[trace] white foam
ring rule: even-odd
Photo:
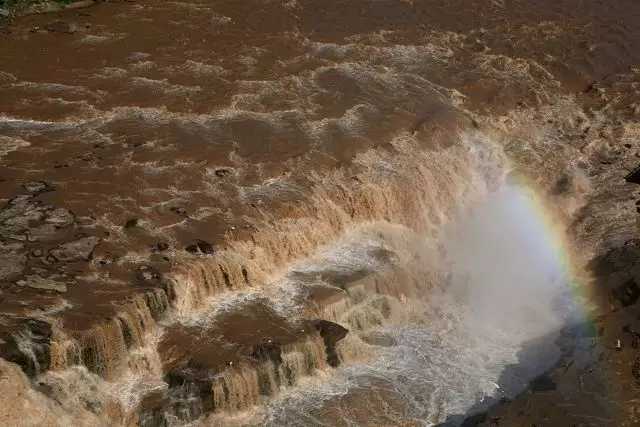
[[[553,255],[554,248],[539,238],[540,231],[531,224],[537,212],[528,211],[519,194],[507,189],[497,193],[475,209],[467,210],[443,235],[446,258],[440,264],[452,272],[441,285],[441,292],[433,292],[424,310],[424,322],[402,327],[383,327],[379,332],[393,338],[394,345],[378,347],[372,361],[342,365],[326,382],[312,382],[305,388],[297,388],[268,404],[261,412],[254,414],[254,423],[268,425],[297,424],[331,425],[331,417],[338,413],[347,423],[358,425],[364,420],[344,410],[340,399],[364,389],[374,397],[376,387],[369,389],[371,384],[381,384],[387,398],[398,400],[405,408],[393,415],[398,425],[409,420],[427,426],[445,422],[460,423],[471,410],[477,410],[502,397],[511,397],[522,389],[528,381],[555,363],[559,354],[554,342],[560,328],[570,319],[558,313],[556,301],[568,292],[562,284],[561,266]],[[347,249],[330,253],[325,259],[337,256],[337,264],[366,263],[361,252],[353,253]],[[378,412],[385,409],[371,407],[372,416],[392,416]],[[557,273],[556,280],[550,280],[548,273]],[[314,265],[310,263],[305,269],[314,271]]]

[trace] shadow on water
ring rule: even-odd
[[[597,321],[574,322],[558,331],[526,343],[518,353],[518,363],[506,367],[497,382],[500,386],[500,393],[492,398],[479,400],[465,413],[451,415],[437,427],[466,426],[496,426],[513,425],[495,416],[496,411],[516,400],[526,400],[529,412],[547,409],[540,406],[559,397],[572,403],[574,414],[560,414],[560,419],[579,418],[596,420],[596,425],[616,425],[614,421],[622,408],[608,398],[606,385],[612,381],[611,374],[607,369],[606,353],[616,349],[610,345],[597,344],[597,342],[614,342],[612,338],[622,338],[624,348],[631,347],[630,351],[636,351],[637,345],[630,340],[637,340],[638,319],[637,314],[639,271],[635,266],[640,256],[640,240],[632,239],[621,245],[614,247],[591,261],[587,267],[595,276],[595,290],[617,308],[601,316]],[[583,390],[582,381],[594,381],[591,376],[597,377],[590,390]],[[550,395],[547,399],[534,399],[544,394]],[[630,376],[633,381],[633,371],[629,366]],[[572,375],[566,373],[572,371]]]
[[[444,422],[436,427],[471,427],[480,425],[487,422],[497,421],[489,425],[499,425],[498,420],[490,420],[489,411],[518,397],[530,393],[543,393],[556,390],[557,386],[553,373],[559,370],[566,370],[575,363],[582,365],[589,364],[587,360],[577,361],[576,354],[587,354],[595,345],[596,330],[591,322],[571,324],[559,331],[531,340],[524,344],[518,355],[518,363],[506,366],[496,383],[501,387],[496,396],[479,399],[466,413],[449,415]]]
[[[622,422],[634,422],[624,418],[628,412],[613,393],[634,393],[640,378],[631,362],[638,359],[640,321],[638,315],[640,272],[636,264],[640,256],[640,239],[630,239],[620,245],[616,245],[592,260],[586,267],[595,276],[593,301],[600,301],[599,306],[609,308],[592,321],[574,322],[556,333],[529,342],[519,351],[517,364],[506,367],[499,380],[502,393],[498,396],[478,402],[466,413],[449,416],[439,427],[462,426],[506,426],[514,423],[493,415],[509,415],[508,404],[524,403],[528,409],[521,419],[527,421],[527,415],[540,415],[534,412],[546,412],[550,404],[556,406],[562,400],[567,411],[556,412],[544,425],[556,425],[553,420],[570,425],[618,425]],[[523,412],[523,405],[515,405],[517,412]]]

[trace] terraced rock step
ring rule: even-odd
[[[381,223],[363,228],[290,269],[288,274],[264,289],[249,289],[237,291],[217,299],[209,310],[190,317],[185,317],[167,328],[158,346],[167,389],[162,392],[154,391],[141,400],[138,410],[141,423],[151,425],[178,420],[186,422],[214,413],[228,414],[249,409],[278,395],[283,388],[294,387],[300,378],[353,361],[367,344],[361,341],[360,334],[366,334],[371,328],[406,322],[407,307],[402,308],[398,295],[403,295],[404,300],[418,288],[427,293],[424,280],[428,274],[415,267],[419,264],[425,269],[431,269],[428,262],[421,264],[419,255],[412,265],[404,264],[393,250],[393,238],[400,238],[408,232],[404,228]],[[341,344],[350,331],[340,324],[355,328],[355,335],[344,348]],[[278,309],[279,295],[283,292],[292,299]],[[336,323],[312,317],[318,313],[333,316]],[[411,280],[412,273],[420,275],[422,280]],[[348,259],[338,254],[350,253]]]
[[[296,325],[296,330],[288,331],[292,334],[287,341],[281,336],[284,326],[266,322],[268,328],[275,327],[278,334],[257,334],[252,341],[261,340],[256,345],[248,345],[246,340],[242,346],[246,352],[223,351],[221,356],[219,349],[234,350],[231,346],[208,343],[199,347],[199,351],[188,358],[182,358],[182,366],[171,369],[164,377],[169,389],[160,396],[154,394],[141,402],[140,417],[141,425],[154,425],[161,424],[169,419],[177,419],[184,422],[192,421],[211,412],[233,412],[246,409],[276,395],[281,388],[295,386],[298,380],[330,365],[337,366],[340,362],[329,355],[336,354],[336,344],[347,334],[348,330],[330,322],[306,322]],[[330,324],[336,330],[332,335],[326,334]],[[256,320],[265,326],[260,319]]]

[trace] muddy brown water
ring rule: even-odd
[[[389,356],[383,348],[401,338],[404,357],[414,357],[410,346],[438,343],[436,336],[420,341],[409,326],[425,324],[432,290],[446,288],[447,274],[432,243],[457,210],[486,196],[507,171],[504,153],[552,194],[555,175],[570,169],[579,155],[585,163],[601,161],[589,148],[551,152],[526,140],[536,133],[523,124],[520,132],[505,130],[500,118],[528,109],[534,127],[544,128],[557,117],[542,108],[570,96],[580,105],[600,107],[614,98],[619,120],[637,120],[640,52],[640,6],[635,1],[332,1],[147,1],[102,2],[90,8],[21,17],[0,30],[0,330],[0,356],[19,365],[45,395],[62,402],[63,411],[78,420],[110,420],[115,424],[178,425],[197,420],[211,424],[270,422],[274,424],[335,425],[345,422],[367,425],[431,425],[472,406],[478,398],[471,389],[469,405],[436,401],[438,394],[423,384],[397,388],[406,372],[386,379],[365,370]],[[304,397],[288,395],[298,387],[324,390],[322,404],[307,412]],[[576,120],[567,134],[570,141],[593,138]],[[487,140],[501,131],[509,135],[503,148]],[[100,383],[99,391],[83,389],[72,381]],[[364,408],[371,399],[384,409],[371,415]],[[388,333],[395,325],[403,331],[395,339]],[[281,398],[282,412],[267,403]],[[75,385],[80,404],[68,396]],[[331,380],[333,370],[345,381]],[[368,339],[379,329],[382,339]]]

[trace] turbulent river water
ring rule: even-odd
[[[554,342],[562,326],[580,320],[567,286],[569,282],[554,248],[545,238],[546,231],[529,204],[528,196],[508,185],[457,218],[442,237],[442,288],[430,295],[430,300],[420,307],[424,315],[422,321],[402,326],[377,328],[372,335],[377,346],[367,349],[370,360],[350,364],[341,368],[329,378],[304,386],[269,404],[264,415],[267,425],[334,425],[339,424],[358,425],[364,422],[379,425],[433,425],[445,421],[452,426],[462,422],[471,409],[480,410],[503,398],[511,398],[523,390],[527,383],[553,365],[561,352]]]
[[[591,359],[571,359],[578,348],[594,354],[607,346],[595,341],[595,319],[608,307],[598,295],[588,262],[627,242],[634,229],[633,198],[617,169],[632,167],[638,146],[639,8],[631,2],[599,3],[495,1],[339,0],[143,1],[99,2],[91,7],[24,16],[1,28],[0,59],[0,389],[5,395],[0,420],[5,425],[110,425],[435,426],[487,421],[477,415],[519,397],[525,389],[556,391],[554,368],[594,372]],[[591,425],[621,425],[598,409]],[[599,402],[618,402],[628,392],[614,387]],[[591,410],[582,400],[565,411],[579,417]],[[583,376],[575,389],[595,396]],[[625,410],[616,410],[625,423],[633,419]]]

